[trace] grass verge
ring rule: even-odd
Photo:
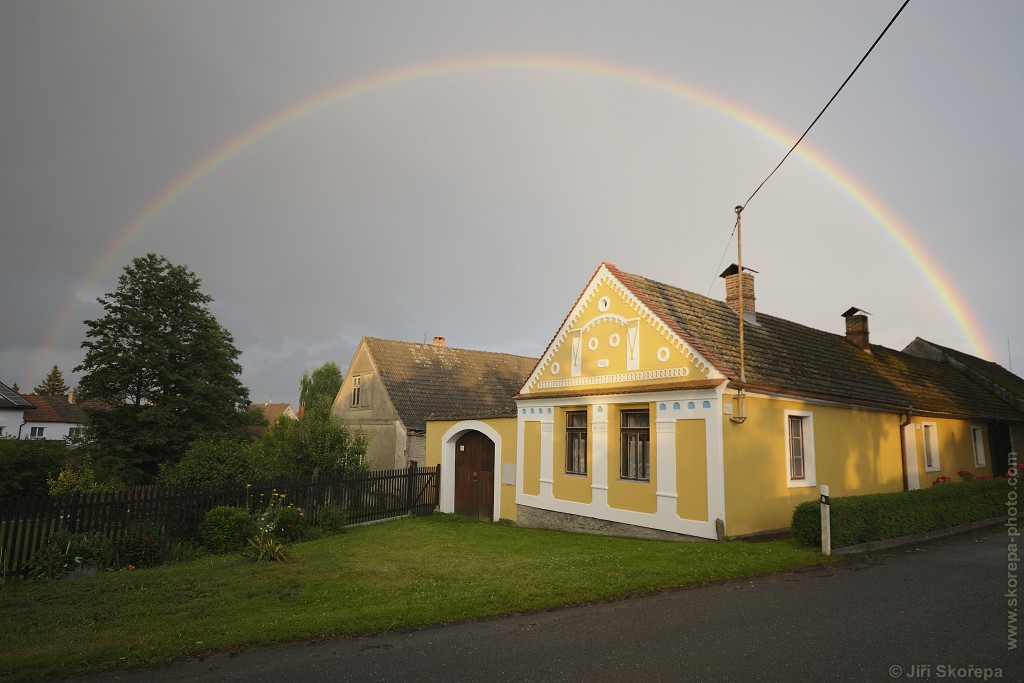
[[[27,680],[164,664],[185,656],[242,646],[398,629],[556,607],[820,564],[825,558],[790,541],[680,543],[604,537],[476,523],[448,514],[355,528],[348,533],[294,546],[288,563],[252,563],[239,556],[209,556],[193,562],[140,571],[109,573],[71,581],[21,584],[0,589],[0,607],[6,622],[0,640],[0,680]]]

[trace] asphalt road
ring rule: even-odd
[[[945,540],[857,557],[839,566],[667,592],[641,598],[392,634],[259,648],[187,661],[159,669],[92,677],[90,681],[156,682],[194,680],[215,683],[234,681],[446,681],[854,681],[997,680],[1024,681],[1024,663],[1019,650],[1008,650],[1008,537],[1005,529],[993,528]]]

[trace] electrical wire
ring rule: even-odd
[[[787,152],[779,163],[759,185],[738,210],[743,210],[760,190],[773,176],[802,141],[844,88],[903,11],[911,0],[905,1],[872,44],[867,51],[837,90],[799,138]],[[719,269],[724,261],[733,237],[736,231],[737,224],[734,223],[733,230],[726,245],[722,260],[719,265]],[[716,279],[716,275],[708,291],[709,295]]]
[[[792,146],[779,163],[743,204],[744,209],[746,206],[781,166],[809,132],[844,88],[899,16],[905,7],[909,4],[910,0],[906,0],[886,26],[838,89],[796,142]]]
[[[721,270],[722,265],[724,262],[729,250],[733,236],[735,235],[738,225],[738,220],[734,224],[733,228],[728,240],[717,268],[708,289],[707,296],[710,296],[715,283],[719,277],[718,274]]]

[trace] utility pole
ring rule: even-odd
[[[739,334],[740,370],[740,382],[746,383],[745,372],[744,325],[744,276],[742,256],[742,244],[741,213],[744,206],[735,206],[736,217],[737,237],[738,282]]]
[[[740,425],[746,420],[745,407],[745,390],[743,386],[746,382],[745,367],[744,314],[744,274],[742,256],[742,244],[741,213],[744,206],[735,206],[736,217],[738,285],[739,346],[740,362],[739,378],[740,386],[736,395],[738,406],[738,415],[731,417],[730,421]]]

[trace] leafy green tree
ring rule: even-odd
[[[54,365],[49,373],[42,383],[33,389],[33,394],[43,396],[63,396],[67,395],[70,389],[66,383],[58,366]]]
[[[42,440],[20,440],[13,438],[0,438],[0,499],[12,496],[45,496],[48,492],[48,479],[58,474],[67,457],[67,447],[63,442]]]
[[[110,491],[115,489],[121,484],[116,480],[108,480],[102,483],[97,480],[95,470],[91,456],[87,452],[77,451],[63,465],[55,478],[47,477],[49,493],[54,496],[65,495],[76,492],[83,493],[89,493],[101,491]]]
[[[261,408],[255,407],[250,407],[243,411],[241,415],[242,424],[246,426],[270,426],[264,412]]]
[[[313,371],[312,376],[304,371],[300,384],[300,406],[305,406],[307,410],[320,398],[326,398],[331,404],[335,400],[342,383],[342,373],[338,365],[332,362],[328,362]]]
[[[307,407],[304,420],[298,421],[282,417],[268,430],[261,442],[253,444],[251,452],[257,471],[268,477],[288,477],[351,476],[367,470],[362,461],[366,451],[367,441],[365,433],[360,430],[352,430],[331,413],[331,403],[326,396],[321,396],[312,405]]]
[[[207,306],[213,299],[200,290],[200,280],[190,271],[152,253],[133,260],[120,276],[117,290],[97,299],[106,312],[101,318],[86,321],[85,360],[74,370],[83,372],[79,387],[82,396],[107,404],[106,410],[87,410],[86,445],[95,456],[97,469],[115,474],[129,483],[152,481],[161,463],[173,464],[181,458],[189,444],[201,436],[237,432],[241,427],[241,411],[248,407],[248,390],[238,381],[240,353],[228,331],[219,324]]]
[[[18,382],[16,382],[11,385],[10,386],[13,391],[20,394],[20,388],[17,383]]]
[[[302,442],[305,461],[311,470],[311,475],[315,478],[321,474],[330,475],[352,475],[366,470],[362,462],[366,451],[367,439],[361,430],[350,430],[332,411],[333,396],[329,399],[325,396],[319,396],[307,409],[303,421]]]
[[[247,443],[235,437],[223,436],[202,437],[192,443],[178,463],[162,467],[158,476],[158,483],[162,486],[192,487],[251,480],[254,476],[254,469]]]

